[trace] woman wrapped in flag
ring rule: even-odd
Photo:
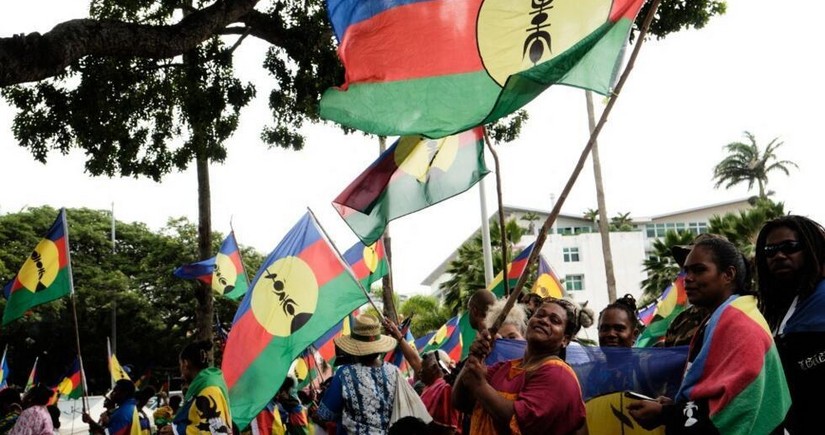
[[[825,390],[825,333],[825,250],[825,229],[816,222],[804,217],[791,215],[781,217],[766,223],[758,235],[756,243],[756,264],[763,312],[773,332],[789,386],[792,402],[784,427],[791,434],[821,434],[825,425],[822,395]]]
[[[95,434],[118,435],[140,435],[141,431],[139,417],[135,395],[135,385],[130,379],[121,379],[116,382],[109,396],[110,401],[117,407],[109,414],[107,413],[105,418],[101,418],[101,423],[94,422],[88,413],[83,413],[83,421],[88,424],[90,433]]]
[[[209,341],[197,341],[189,344],[183,348],[179,357],[181,374],[188,387],[184,399],[173,420],[172,425],[162,428],[159,434],[164,435],[192,435],[206,433],[217,434],[232,434],[232,423],[227,396],[227,387],[221,370],[210,366],[209,355],[213,344]]]
[[[526,335],[527,345],[523,358],[493,364],[488,369],[480,356],[490,354],[492,340],[488,331],[480,332],[471,347],[471,354],[454,385],[452,399],[454,404],[459,410],[472,413],[470,435],[515,434],[572,434],[585,427],[585,408],[578,379],[572,369],[564,361],[565,349],[582,326],[587,327],[593,323],[593,313],[589,310],[582,310],[576,303],[564,299],[546,298],[528,321]]]
[[[682,383],[674,399],[663,397],[653,400],[639,400],[628,405],[629,412],[640,425],[649,429],[664,425],[668,434],[770,434],[781,424],[790,406],[790,397],[778,353],[765,320],[757,308],[757,300],[750,288],[750,276],[746,260],[733,244],[723,238],[711,238],[696,242],[685,262],[685,287],[688,299],[692,304],[709,309],[712,313],[701,325],[690,346],[687,366]]]

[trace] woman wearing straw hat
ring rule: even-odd
[[[356,318],[350,335],[334,339],[335,345],[344,352],[355,357],[355,364],[339,367],[323,397],[318,410],[318,416],[325,420],[338,422],[338,433],[353,435],[387,433],[391,422],[398,387],[409,387],[397,367],[384,361],[379,356],[394,349],[398,343],[396,339],[381,333],[381,326],[377,318],[369,314],[361,314]]]

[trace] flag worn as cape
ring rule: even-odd
[[[768,325],[758,309],[756,297],[733,295],[712,313],[702,336],[694,340],[692,346],[702,345],[699,352],[687,369],[675,401],[707,410],[712,425],[722,434],[741,434],[770,433],[783,421],[791,403],[790,396],[781,362]]]
[[[460,317],[459,315],[448,320],[432,337],[426,345],[421,351],[421,353],[439,349],[444,351],[449,355],[452,360],[456,362],[460,361],[463,349],[460,329],[458,328]]]
[[[58,385],[57,390],[60,395],[72,399],[77,399],[83,395],[83,386],[81,380],[81,374],[80,361],[78,357],[76,357],[71,367],[63,379]]]
[[[635,347],[650,347],[663,340],[666,334],[667,330],[674,318],[686,308],[688,303],[684,285],[684,281],[685,277],[684,273],[680,273],[672,284],[666,288],[662,294],[657,300],[655,311],[652,315],[644,309],[636,314],[642,316],[652,319],[637,340]]]
[[[38,305],[55,300],[69,294],[73,291],[69,249],[68,229],[65,209],[61,209],[55,221],[45,236],[37,245],[21,267],[16,277],[3,288],[7,301],[3,315],[2,326],[23,316],[25,312]]]
[[[333,205],[348,225],[365,245],[370,245],[381,237],[389,221],[423,209],[468,190],[489,172],[485,166],[483,150],[483,128],[476,128],[459,134],[436,140],[430,140],[417,136],[401,137],[333,200]]]
[[[521,108],[552,84],[565,84],[608,95],[613,87],[632,24],[645,0],[389,0],[375,1],[327,0],[330,21],[339,42],[338,55],[346,69],[345,82],[341,87],[328,89],[320,101],[320,117],[351,127],[384,136],[416,134],[437,138],[492,122]]]
[[[179,267],[173,273],[176,277],[184,279],[195,279],[210,285],[215,293],[236,300],[245,294],[249,285],[248,278],[244,268],[237,243],[233,230],[224,240],[216,256],[211,258]]]
[[[2,361],[0,361],[0,389],[4,388],[8,386],[8,380],[10,372],[9,373],[9,368],[7,360],[7,356],[8,344],[4,350],[2,357]]]
[[[383,240],[380,239],[371,245],[365,246],[362,242],[358,241],[343,254],[343,258],[350,266],[356,278],[361,282],[365,289],[369,289],[372,283],[378,281],[389,273],[389,266],[385,252]]]
[[[507,277],[510,291],[512,291],[517,283],[527,264],[527,261],[534,247],[534,243],[532,243],[525,248],[507,265]],[[488,289],[495,294],[497,298],[503,297],[505,292],[504,277],[504,271],[500,271],[488,285]]]
[[[367,301],[367,297],[324,237],[315,219],[308,212],[292,229],[265,260],[237,311],[228,338],[223,359],[222,368],[229,391],[229,400],[234,421],[241,430],[245,429],[277,392],[287,374],[292,361],[305,349],[343,318]]]
[[[560,281],[548,262],[543,255],[539,255],[538,276],[531,291],[539,295],[543,298],[549,297],[560,298],[564,297],[564,291]]]

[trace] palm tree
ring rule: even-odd
[[[789,176],[789,167],[799,168],[794,162],[786,160],[777,160],[776,150],[785,143],[774,138],[762,151],[757,143],[755,136],[746,130],[744,134],[748,142],[731,142],[724,147],[730,153],[715,167],[713,179],[716,180],[715,188],[724,185],[726,189],[743,182],[747,182],[749,191],[757,184],[759,198],[765,198],[768,179],[768,174],[775,171],[780,171]]]
[[[451,315],[449,308],[441,304],[437,298],[433,296],[414,295],[401,304],[399,312],[404,318],[412,316],[411,327],[410,329],[414,337],[420,337],[431,331],[437,330],[450,319]]]
[[[633,221],[631,217],[629,212],[625,213],[618,213],[615,217],[611,218],[610,229],[612,231],[626,232],[633,230]]]
[[[784,215],[784,204],[780,202],[776,203],[766,198],[761,198],[756,201],[754,208],[736,213],[728,213],[722,216],[712,216],[708,222],[708,229],[710,233],[723,235],[734,244],[747,258],[752,259],[754,252],[755,242],[759,231],[767,221]]]
[[[689,231],[667,231],[664,237],[653,241],[653,254],[643,262],[644,270],[647,273],[648,277],[642,281],[643,294],[640,306],[644,305],[657,298],[662,293],[664,289],[674,281],[679,272],[680,268],[671,254],[671,247],[678,245],[689,245],[696,235]]]
[[[465,306],[470,296],[477,290],[486,288],[484,271],[481,233],[477,232],[473,237],[458,248],[456,257],[449,265],[445,273],[451,275],[449,280],[441,284],[440,288],[444,295],[444,305],[448,307],[452,315],[458,314]],[[507,233],[508,249],[508,259],[512,260],[518,253],[514,246],[518,244],[524,233],[525,229],[519,225],[514,218],[505,222],[505,229]],[[493,248],[493,257],[494,275],[504,268],[501,254],[500,227],[497,222],[493,222],[490,226],[491,243]]]
[[[589,221],[594,223],[598,220],[599,214],[599,210],[597,207],[596,209],[588,208],[583,214],[583,218]]]

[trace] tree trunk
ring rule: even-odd
[[[211,224],[211,197],[209,177],[209,160],[204,157],[196,157],[198,184],[199,223],[198,228],[198,250],[200,260],[212,257]],[[196,336],[198,340],[212,340],[213,334],[212,320],[213,316],[213,299],[211,286],[201,282],[197,288],[196,298],[198,302],[196,314],[196,325],[197,329]]]
[[[606,280],[609,302],[612,303],[616,301],[616,287],[610,242],[609,226],[606,208],[600,161],[598,150],[598,144],[594,140],[591,154],[592,152],[593,165],[596,189],[599,219],[598,225],[601,238],[605,266]],[[592,95],[591,91],[586,91],[586,97],[589,128],[592,133],[595,127],[595,119]]]

